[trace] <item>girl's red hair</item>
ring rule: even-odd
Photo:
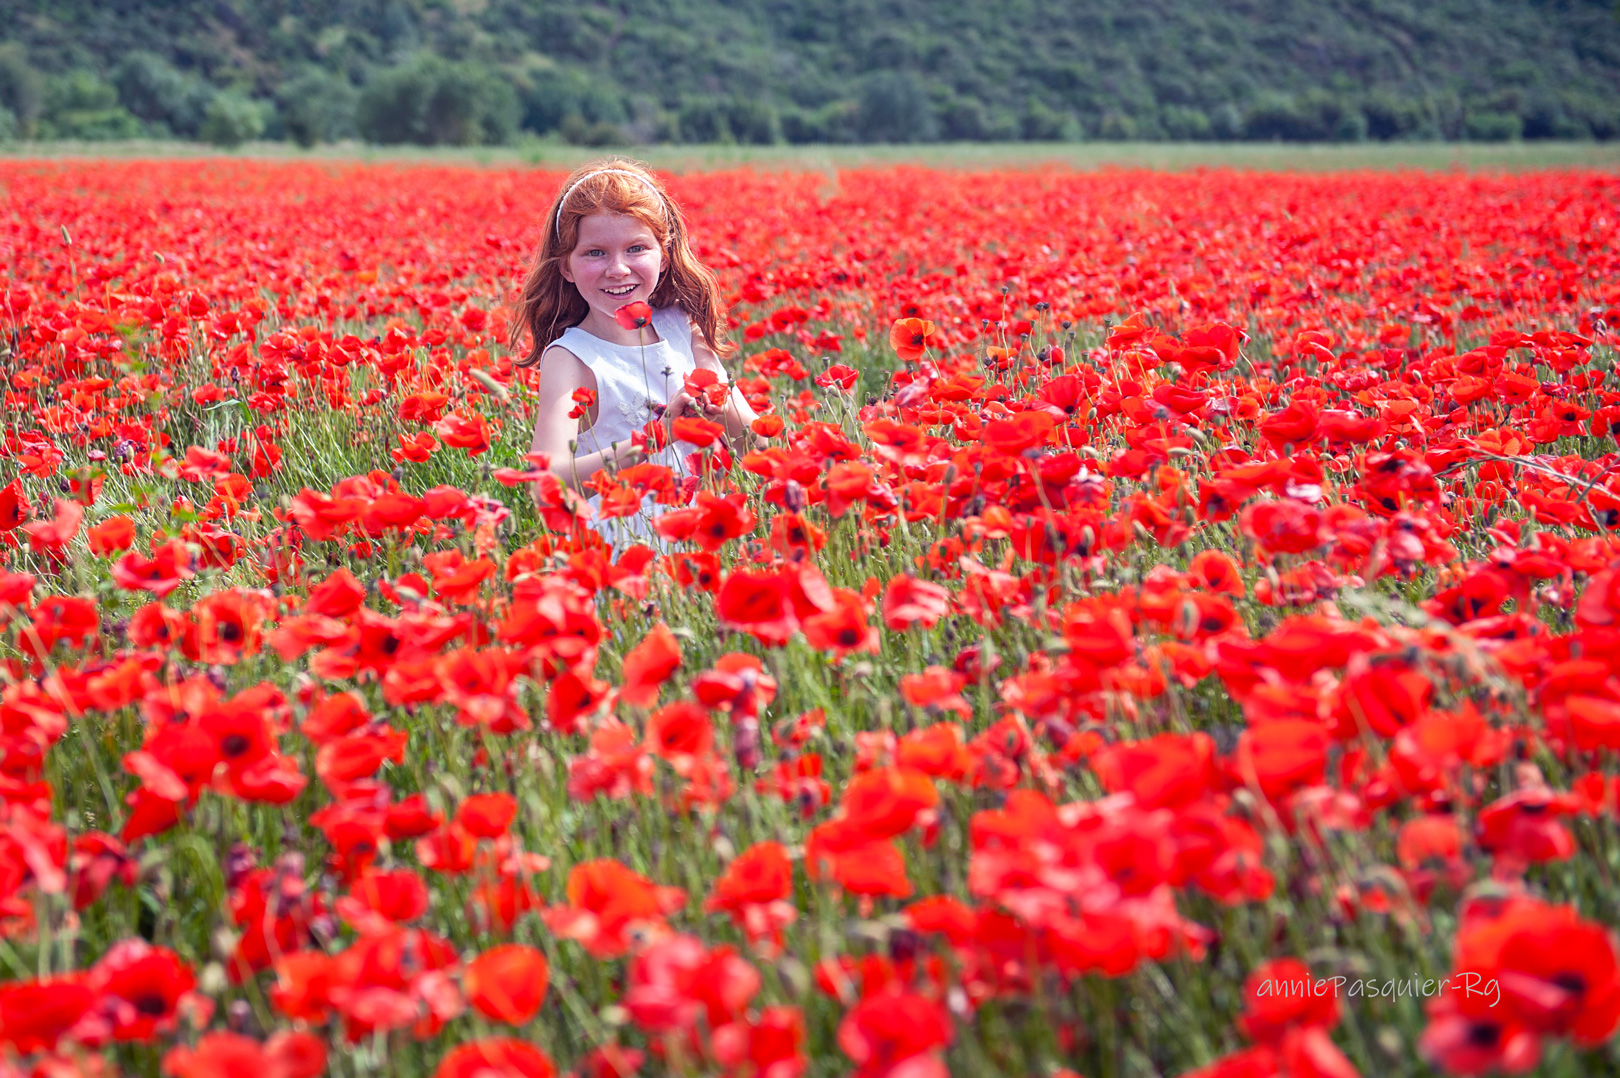
[[[540,246],[523,285],[517,321],[513,324],[509,343],[515,352],[520,351],[526,334],[531,345],[517,367],[536,366],[543,352],[567,329],[584,321],[590,309],[575,285],[562,277],[562,263],[575,249],[581,219],[596,213],[617,213],[635,217],[651,231],[664,253],[664,269],[649,302],[656,308],[676,304],[692,318],[708,346],[722,357],[736,350],[721,334],[723,312],[716,277],[692,255],[683,217],[658,180],[640,163],[618,158],[607,158],[579,168],[567,178],[547,215]]]

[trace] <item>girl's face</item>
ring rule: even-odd
[[[562,276],[575,285],[594,313],[602,315],[611,324],[614,312],[625,305],[637,301],[648,302],[658,283],[662,268],[662,251],[652,231],[636,216],[613,213],[600,213],[581,218],[576,246],[561,266]]]

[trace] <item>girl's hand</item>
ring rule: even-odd
[[[712,395],[706,393],[696,398],[696,403],[702,416],[710,420],[718,420],[724,415],[726,399],[723,395],[717,403]]]
[[[673,421],[686,415],[699,416],[713,420],[719,418],[723,411],[723,406],[715,406],[702,397],[692,397],[684,388],[674,393],[661,419],[671,442],[675,440],[673,433]]]

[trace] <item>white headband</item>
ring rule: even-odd
[[[577,180],[565,190],[557,205],[556,230],[558,239],[560,242],[562,212],[569,198],[577,187],[588,179],[605,174],[617,174],[631,177],[645,184],[658,198],[666,218],[666,222],[672,222],[672,216],[662,192],[645,176],[633,171],[617,168],[605,168],[588,173]]]

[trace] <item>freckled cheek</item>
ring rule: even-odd
[[[660,276],[661,266],[661,258],[655,253],[647,257],[638,259],[632,263],[635,273],[649,283],[656,283]]]

